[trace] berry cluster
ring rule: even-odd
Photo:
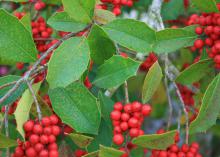
[[[114,134],[113,138],[113,142],[117,145],[122,145],[124,142],[124,138],[123,134],[129,133],[129,134],[131,138],[139,136],[144,134],[144,131],[140,129],[144,120],[144,117],[149,116],[151,112],[151,106],[149,105],[143,105],[140,103],[136,101],[132,103],[131,104],[127,104],[123,106],[121,102],[118,102],[114,104],[114,109],[111,113],[111,115],[110,115],[113,122],[114,129],[113,134]]]
[[[15,150],[14,155],[13,153],[12,157],[58,157],[59,155],[58,151],[58,147],[56,143],[56,139],[57,137],[60,133],[60,127],[58,126],[59,120],[57,116],[56,115],[52,115],[49,117],[44,117],[40,122],[31,120],[27,121],[24,125],[24,127],[26,142],[18,142],[18,146]]]
[[[107,9],[109,5],[112,5],[112,12],[117,16],[121,14],[121,7],[124,6],[132,7],[135,1],[138,1],[136,0],[102,0],[100,1],[104,4],[100,4],[96,7],[102,9]]]
[[[220,14],[218,13],[203,13],[200,15],[194,14],[190,16],[188,21],[187,25],[192,25],[196,24],[198,25],[195,29],[196,34],[197,34],[201,37],[194,41],[194,46],[191,47],[191,49],[194,53],[197,49],[200,53],[203,51],[203,48],[206,48],[206,50],[210,58],[214,58],[213,59],[215,63],[215,67],[218,69],[220,69],[220,41],[219,43],[220,35]]]
[[[199,144],[194,142],[190,146],[186,144],[183,144],[182,147],[179,148],[179,146],[175,144],[171,145],[167,150],[152,150],[152,153],[150,157],[202,157],[202,156],[199,152]]]
[[[48,40],[43,40],[49,38],[53,32],[53,31],[49,26],[48,28],[46,22],[43,17],[39,17],[35,22],[34,20],[31,24],[32,28],[32,33],[35,40],[36,46],[38,50],[38,51],[43,52],[47,50],[46,41]]]
[[[178,87],[180,91],[182,97],[185,105],[190,106],[194,106],[195,102],[193,96],[196,94],[187,87],[179,84],[178,83]]]
[[[142,71],[148,71],[153,64],[158,60],[157,56],[153,53],[150,53],[149,55],[143,63],[141,64],[140,69]]]

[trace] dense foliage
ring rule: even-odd
[[[5,157],[219,157],[220,121],[219,122],[220,106],[220,4],[220,0],[1,0],[0,5],[0,123],[0,156]]]

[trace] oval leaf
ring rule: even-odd
[[[214,68],[214,65],[213,60],[209,59],[205,59],[193,64],[180,73],[178,77],[176,78],[176,82],[186,85],[188,85],[194,83],[198,81],[205,76],[212,72]]]
[[[0,28],[0,53],[0,62],[1,64],[6,63],[27,62],[34,62],[37,58],[37,51],[31,34],[17,18],[9,14],[9,13],[2,9],[0,9],[0,19],[1,23]]]
[[[148,53],[153,50],[153,45],[156,40],[155,31],[145,24],[145,23],[138,21],[130,19],[117,19],[103,26],[104,29],[107,33],[111,39],[123,46],[128,48],[132,50]]]
[[[2,134],[0,134],[0,148],[7,148],[17,146],[17,141],[15,140],[13,140],[9,138]]]
[[[106,24],[114,20],[115,20],[116,17],[115,16],[111,11],[100,9],[96,9],[95,12],[94,20],[101,24]]]
[[[95,2],[95,0],[62,0],[64,8],[64,10],[68,13],[70,17],[79,22],[86,23],[90,23],[94,14]]]
[[[192,2],[195,6],[196,7],[202,11],[205,12],[219,12],[217,6],[217,5],[215,0],[192,0]]]
[[[69,125],[76,130],[76,131],[80,133],[97,134],[98,132],[99,125],[101,120],[101,116],[99,108],[97,102],[96,98],[81,84],[77,82],[71,84],[65,88],[57,88],[49,91],[49,95],[51,99],[53,108],[57,115],[61,118],[63,122]]]
[[[172,131],[161,134],[146,135],[140,136],[134,139],[133,139],[132,143],[141,147],[152,149],[163,150],[167,149],[169,146],[175,143],[175,136],[177,131],[175,130],[173,131]]]
[[[80,134],[75,133],[71,133],[70,135],[69,133],[70,138],[74,141],[75,144],[81,148],[85,148],[91,143],[94,138],[92,137],[87,136]]]
[[[77,32],[84,29],[86,26],[87,25],[79,22],[77,22],[73,19],[65,12],[58,12],[56,13],[52,16],[51,16],[47,22],[50,26],[57,30],[67,32]]]
[[[22,135],[23,138],[25,138],[23,127],[24,123],[29,119],[29,115],[32,105],[34,101],[33,97],[30,91],[29,90],[28,88],[24,93],[19,101],[18,106],[16,109],[14,114],[15,116],[17,127],[18,132]],[[41,83],[37,83],[39,84],[35,84],[33,85],[33,89],[36,95],[36,93],[37,93],[41,85]]]
[[[154,52],[159,54],[162,53],[167,53],[175,51],[183,47],[190,46],[197,37],[197,36],[194,32],[194,30],[191,30],[190,27],[186,27],[184,30],[184,28],[176,29],[169,29],[171,28],[165,29],[156,33],[156,36],[157,40],[155,45],[154,46]]]
[[[107,34],[106,34],[102,28],[97,25],[94,25],[92,28],[88,38],[88,42],[90,47],[91,55],[91,59],[97,64],[103,64],[105,60],[106,60],[113,56],[113,55],[116,51],[115,45],[114,45],[113,41],[111,41]],[[103,46],[100,46],[101,45]]]
[[[124,83],[124,81],[133,76],[137,74],[136,73],[140,65],[140,63],[133,60],[129,58],[125,58],[120,56],[113,56],[102,65],[99,67],[96,78],[95,77],[94,84],[98,86],[98,87],[105,88],[111,88],[120,85]]]
[[[49,62],[48,66],[48,70],[47,81],[49,82],[50,88],[63,87],[65,87],[71,83],[79,79],[86,69],[89,62],[89,47],[86,39],[82,37],[83,38],[71,38],[67,40],[58,48],[55,51]]]
[[[218,74],[210,84],[207,89],[202,100],[202,105],[201,105],[199,113],[197,117],[190,125],[190,134],[192,134],[200,132],[204,132],[212,126],[215,125],[217,119],[220,112],[220,95],[219,97],[220,91],[220,74]]]
[[[158,88],[161,82],[163,76],[161,67],[160,66],[158,62],[155,62],[149,70],[149,71],[146,76],[145,79],[142,91],[142,99],[143,103],[147,103],[151,98]]]
[[[125,153],[123,152],[113,148],[107,147],[100,145],[99,157],[119,157]]]

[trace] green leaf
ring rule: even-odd
[[[31,20],[30,13],[26,13],[20,20],[20,21],[30,33],[32,33],[31,22]]]
[[[7,148],[17,146],[17,141],[15,140],[13,140],[0,133],[0,148]]]
[[[107,126],[108,124],[111,129],[112,126],[112,120],[110,118],[110,116],[109,116],[113,109],[114,103],[110,98],[106,96],[101,92],[100,93],[99,91],[98,96],[100,103],[101,109],[101,113],[103,118],[106,122]]]
[[[29,115],[32,105],[34,101],[33,97],[30,91],[29,90],[28,88],[24,93],[19,101],[18,105],[14,114],[15,116],[17,127],[18,132],[22,135],[23,138],[25,138],[25,134],[23,128],[24,123],[29,119]],[[33,85],[33,89],[36,95],[36,93],[37,93],[41,85],[41,83],[37,83],[39,84],[35,84]]]
[[[94,18],[96,22],[97,20],[97,22],[102,24],[106,24],[116,19],[115,15],[110,11],[101,9],[97,9],[95,10],[95,14]]]
[[[28,2],[28,0],[3,0],[5,1],[18,2]]]
[[[53,108],[56,113],[62,120],[65,124],[67,124],[73,128],[78,132],[80,133],[97,134],[98,132],[99,125],[101,120],[101,116],[99,106],[98,106],[96,98],[89,92],[87,88],[83,85],[77,82],[71,84],[65,88],[57,88],[49,91],[49,95],[51,99]]]
[[[106,60],[113,56],[113,55],[116,51],[116,50],[115,46],[113,42],[104,31],[102,28],[97,25],[94,25],[92,28],[88,38],[88,42],[90,47],[91,55],[91,59],[97,64],[103,64],[105,60]]]
[[[99,157],[119,157],[125,153],[123,152],[113,148],[107,147],[100,145]]]
[[[62,4],[61,0],[41,0],[47,4],[51,4],[58,5]]]
[[[98,70],[97,75],[93,83],[99,87],[104,88],[111,88],[120,85],[124,83],[124,81],[133,76],[135,76],[140,65],[140,63],[133,60],[129,58],[125,58],[120,56],[113,56],[102,65],[100,66]]]
[[[3,105],[7,105],[12,103],[18,99],[20,97],[27,87],[26,83],[22,83],[14,93],[10,96],[1,104],[0,105],[1,108]],[[7,75],[9,76],[0,77],[0,86],[4,85],[8,83],[15,82],[13,81],[17,81],[22,77],[13,75]],[[2,97],[12,88],[13,88],[14,85],[9,85],[11,86],[8,86],[0,90],[0,97]]]
[[[192,2],[195,6],[196,7],[202,11],[205,12],[219,12],[217,7],[216,2],[215,0],[192,0]]]
[[[57,12],[52,16],[51,16],[47,22],[50,26],[57,30],[61,31],[70,32],[78,32],[82,30],[86,27],[86,24],[81,23],[76,21],[69,16],[66,12]]]
[[[95,4],[95,0],[62,0],[64,8],[64,10],[68,13],[70,17],[79,22],[84,23],[90,23],[92,20],[94,13]]]
[[[100,143],[101,145],[110,146],[112,145],[112,136],[113,138],[112,131],[112,127],[109,126],[107,122],[103,119],[102,118],[101,123],[99,129],[98,135],[94,137],[94,139],[88,147],[89,148],[87,148],[89,152],[98,150],[99,148]],[[105,115],[108,116],[110,115]]]
[[[75,144],[81,148],[85,148],[91,143],[94,138],[92,137],[87,136],[80,134],[76,133],[72,133],[68,135],[70,136],[70,137],[74,142]]]
[[[163,150],[167,149],[169,146],[175,143],[175,138],[174,138],[176,134],[177,131],[175,130],[173,131],[171,131],[161,134],[146,135],[140,136],[136,138],[133,139],[132,143],[141,147],[152,149]]]
[[[99,156],[99,151],[94,151],[96,152],[92,152],[87,154],[81,157],[99,157],[98,154]]]
[[[220,74],[218,74],[210,84],[207,89],[203,97],[202,102],[199,113],[197,117],[190,125],[190,134],[192,134],[200,132],[204,132],[212,126],[215,125],[217,119],[220,112],[220,95],[219,97],[220,91]]]
[[[79,79],[86,69],[89,62],[89,47],[86,38],[82,37],[80,38],[71,38],[67,40],[60,46],[56,49],[49,62],[48,67],[47,81],[49,82],[50,88],[63,87],[65,87],[71,83]]]
[[[161,67],[160,66],[158,62],[155,62],[151,68],[150,69],[145,78],[145,79],[142,91],[142,99],[143,103],[147,103],[151,98],[158,88],[161,82],[163,76]]]
[[[6,61],[10,61],[11,63],[22,62],[34,62],[37,58],[37,51],[31,34],[17,18],[9,14],[9,13],[2,9],[0,9],[0,22],[1,20],[0,29],[0,57],[0,62],[3,63]]]
[[[162,30],[156,33],[156,36],[157,40],[154,46],[154,52],[159,54],[162,53],[169,53],[177,50],[183,47],[190,46],[190,44],[188,43],[192,43],[197,37],[197,35],[191,29],[187,27],[187,28],[172,29],[170,28]]]
[[[185,10],[184,5],[182,0],[181,1],[179,0],[172,0],[167,3],[163,3],[163,5],[161,11],[162,18],[164,21],[169,20],[176,20],[179,16],[184,14],[185,12]]]
[[[198,81],[202,78],[207,75],[211,72],[213,71],[214,67],[214,65],[213,60],[209,59],[205,59],[193,64],[179,74],[180,75],[176,78],[176,82],[186,85],[188,85],[194,83]]]
[[[153,45],[156,39],[155,33],[156,32],[144,23],[139,21],[138,21],[130,19],[117,19],[103,26],[104,30],[106,31],[111,39],[123,46],[135,51],[139,51],[141,52],[148,53],[153,50]]]

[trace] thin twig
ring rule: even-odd
[[[35,93],[30,82],[28,81],[26,82],[28,86],[34,100],[36,107],[38,115],[38,118],[40,122],[42,118],[42,114],[41,111],[40,106]]]
[[[8,83],[1,86],[0,85],[0,90],[6,87],[16,84],[17,81],[13,81],[13,82]]]
[[[188,113],[186,109],[184,101],[182,97],[179,89],[176,83],[173,83],[176,89],[177,94],[181,102],[181,104],[183,111],[185,115],[186,127],[186,135],[185,140],[186,144],[188,144],[189,134],[189,120]]]
[[[43,54],[35,63],[31,68],[29,71],[27,71],[23,77],[17,81],[13,88],[8,91],[0,100],[0,104],[1,104],[10,96],[11,96],[21,84],[21,83],[25,81],[26,82],[31,76],[32,75],[36,72],[35,71],[42,61],[54,50],[61,44],[62,44],[62,42],[72,37],[77,35],[77,34],[82,31],[80,31],[75,33],[70,33],[68,34],[58,41],[53,45],[45,52]],[[84,31],[91,28],[92,24],[88,25],[85,29],[81,30]]]
[[[5,124],[5,129],[6,137],[9,137],[9,131],[8,122],[8,118],[9,106],[7,106],[9,105],[5,106],[5,120],[4,118]],[[10,157],[10,150],[8,147],[6,151],[6,156],[9,157]]]
[[[170,94],[170,92],[168,84],[167,76],[165,76],[164,81],[165,87],[166,89],[166,93],[168,101],[169,109],[169,113],[167,125],[167,131],[169,131],[170,125],[171,127],[173,113],[173,109],[172,102]]]
[[[127,81],[126,80],[124,84],[125,96],[125,102],[128,103],[130,102],[129,99],[128,84]]]

